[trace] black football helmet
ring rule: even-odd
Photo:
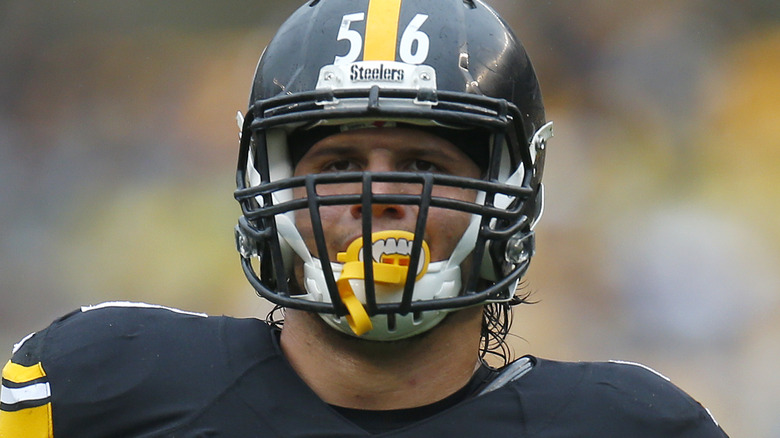
[[[309,0],[283,24],[262,55],[256,70],[246,117],[240,116],[241,135],[235,194],[243,213],[235,232],[244,272],[258,294],[278,305],[319,313],[331,326],[346,333],[374,340],[398,340],[430,329],[452,310],[511,299],[534,251],[533,227],[541,214],[543,201],[542,174],[546,144],[552,133],[552,123],[546,123],[538,80],[523,46],[497,13],[480,0]],[[344,129],[375,123],[389,123],[429,130],[449,139],[483,168],[483,179],[474,179],[431,173],[389,172],[352,172],[292,176],[296,162],[317,139]],[[372,229],[371,213],[362,216],[362,239],[331,261],[319,212],[323,206],[360,205],[365,212],[378,203],[416,206],[416,229],[381,234]],[[473,219],[448,260],[429,260],[425,236],[427,214],[433,207],[469,213]],[[400,248],[404,241],[405,267],[389,286],[385,266],[372,252],[372,247],[389,243]],[[467,188],[478,194],[474,202],[464,202],[430,195],[435,185]],[[422,187],[418,194],[372,194],[372,183],[407,183]],[[363,192],[328,196],[317,193],[319,186],[360,182]],[[305,244],[296,226],[296,215],[309,215],[313,227],[315,247]],[[305,190],[306,196],[294,198],[292,189]],[[408,267],[418,266],[416,275],[406,275]]]

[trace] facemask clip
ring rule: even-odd
[[[529,231],[516,234],[508,240],[505,252],[505,258],[507,262],[517,265],[529,261],[535,252],[535,235],[534,231]]]

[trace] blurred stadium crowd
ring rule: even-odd
[[[704,403],[732,436],[780,437],[780,259],[780,3],[773,0],[718,1],[696,0],[541,2],[529,0],[495,0],[490,3],[505,16],[527,47],[541,80],[549,118],[556,122],[556,137],[549,148],[546,173],[547,207],[538,231],[538,254],[525,282],[538,304],[517,309],[515,320],[514,352],[568,360],[629,359],[653,366]],[[256,59],[281,21],[300,1],[72,1],[0,1],[0,340],[9,357],[12,343],[78,306],[116,299],[147,301],[217,314],[263,317],[268,307],[254,295],[240,271],[231,233],[240,209],[232,199],[237,138],[235,111],[244,110]]]

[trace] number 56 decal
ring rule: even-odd
[[[359,22],[365,20],[366,14],[361,12],[344,15],[342,19],[337,37],[338,41],[346,40],[349,44],[349,51],[343,56],[335,56],[334,64],[348,64],[357,61],[362,49],[364,54],[364,61],[375,60],[394,61],[397,41],[397,19],[393,22],[386,19],[372,21],[370,16],[366,26],[365,48],[362,34],[351,28],[352,23]],[[409,64],[423,64],[428,56],[430,44],[429,36],[420,29],[427,19],[429,15],[417,14],[406,27],[402,34],[398,51],[402,62]],[[391,26],[396,23],[396,27]]]

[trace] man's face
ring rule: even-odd
[[[371,128],[344,132],[327,137],[314,144],[296,165],[294,175],[299,176],[312,174],[367,171],[376,172],[400,171],[417,173],[428,172],[465,177],[480,178],[480,170],[474,162],[450,142],[428,132],[411,128]],[[431,261],[445,260],[449,257],[470,222],[470,214],[447,209],[431,208],[428,214],[424,238],[431,249]],[[334,262],[337,252],[345,251],[348,245],[361,235],[363,210],[360,205],[322,206],[320,212],[330,259]],[[411,205],[391,204],[373,204],[372,231],[393,230],[414,231],[419,207]],[[376,194],[421,194],[422,184],[393,183],[374,183],[371,190]],[[452,187],[434,186],[433,196],[473,202],[476,196],[476,191]],[[311,251],[316,254],[311,220],[307,209],[296,213],[296,224]],[[361,183],[319,185],[317,189],[319,195],[352,194],[361,193]],[[295,198],[305,198],[305,189],[299,188],[293,193]]]

